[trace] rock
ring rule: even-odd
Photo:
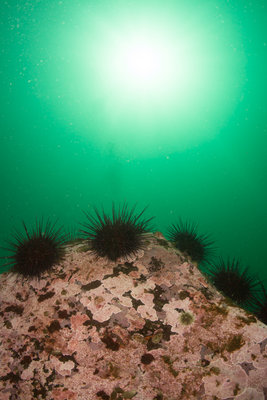
[[[62,400],[117,400],[121,399],[148,400],[167,400],[189,399],[212,400],[218,399],[267,400],[267,326],[257,320],[254,316],[231,304],[208,283],[197,267],[184,257],[158,233],[147,241],[146,248],[130,259],[120,259],[115,263],[105,259],[96,259],[83,241],[68,247],[65,260],[38,279],[27,279],[10,272],[0,275],[0,396],[1,400],[27,400],[31,399]]]

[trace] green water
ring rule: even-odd
[[[84,220],[82,210],[90,211],[93,205],[110,208],[112,201],[136,203],[141,207],[149,205],[147,215],[155,215],[155,229],[165,233],[169,225],[181,217],[198,223],[200,233],[209,233],[216,241],[219,255],[237,257],[262,279],[267,279],[266,233],[267,225],[266,151],[267,141],[266,95],[267,91],[267,6],[264,0],[248,2],[242,0],[154,1],[145,0],[141,2],[104,0],[40,1],[2,1],[0,6],[1,74],[1,171],[0,244],[4,246],[15,228],[20,230],[22,219],[29,225],[39,216],[58,218],[61,224],[74,229]],[[171,61],[162,77],[157,76],[147,87],[146,76],[141,83],[115,68],[112,57],[119,59],[117,43],[127,43],[129,32],[133,35],[139,32],[165,47]]]

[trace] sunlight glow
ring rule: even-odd
[[[58,43],[67,42],[63,53],[57,48],[60,59],[69,60],[64,65],[69,66],[62,70],[61,79],[65,97],[54,105],[58,111],[67,110],[66,114],[78,131],[90,136],[92,142],[105,146],[110,143],[117,147],[118,151],[130,157],[142,154],[161,154],[165,151],[175,152],[202,141],[211,140],[222,128],[238,103],[242,92],[245,60],[241,51],[234,51],[239,45],[239,34],[229,18],[223,24],[215,18],[217,12],[208,6],[200,9],[193,7],[189,3],[165,6],[159,1],[153,12],[144,5],[126,3],[125,7],[105,7],[100,5],[76,16],[77,29],[71,30],[67,36],[65,31]],[[54,91],[54,81],[51,81],[51,91]]]
[[[170,57],[162,47],[152,41],[142,37],[137,37],[129,41],[125,41],[116,46],[113,56],[112,66],[114,71],[125,84],[128,80],[128,85],[149,86],[156,85],[164,80],[168,74]]]
[[[175,71],[176,55],[173,44],[168,36],[152,27],[141,28],[131,31],[126,29],[121,33],[110,37],[107,43],[103,45],[103,51],[101,55],[100,67],[99,69],[102,74],[102,80],[111,91],[121,93],[122,97],[126,96],[133,101],[137,101],[158,98],[162,98],[163,93],[167,93],[179,74],[178,67]]]

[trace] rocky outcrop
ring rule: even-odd
[[[159,234],[147,240],[146,248],[130,259],[120,259],[116,263],[95,257],[83,241],[68,246],[65,260],[38,279],[27,279],[10,272],[0,275],[0,400],[52,399],[57,400],[110,400],[128,399],[141,400],[216,399],[267,400],[267,327],[252,315],[230,303],[208,283],[197,267],[188,261]]]

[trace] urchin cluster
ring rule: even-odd
[[[26,277],[38,276],[43,272],[49,270],[52,266],[60,261],[64,257],[65,249],[64,251],[65,237],[62,231],[62,228],[56,229],[55,228],[56,223],[52,224],[49,220],[44,224],[43,220],[36,220],[36,226],[30,231],[24,222],[22,222],[24,230],[23,232],[16,232],[13,236],[14,240],[8,242],[10,246],[7,250],[12,254],[5,258],[10,259],[6,265],[10,265],[13,271],[18,273]]]
[[[180,219],[179,223],[172,224],[168,231],[167,235],[169,240],[172,241],[177,249],[187,256],[189,256],[193,262],[201,263],[208,262],[214,251],[212,246],[214,242],[210,240],[209,235],[201,235],[197,233],[197,225],[189,222],[188,221],[184,222]]]
[[[208,235],[200,235],[197,231],[197,225],[188,222],[184,222],[180,219],[179,223],[172,224],[168,231],[168,239],[172,241],[177,249],[185,255],[190,257],[192,261],[201,264],[205,261],[211,265],[206,270],[207,276],[218,290],[238,305],[250,309],[262,322],[267,323],[267,294],[262,283],[254,277],[249,275],[248,268],[243,268],[238,260],[234,259],[225,261],[221,258],[219,262],[211,264],[210,259],[214,252],[213,242]],[[145,246],[146,239],[150,236],[151,228],[150,223],[153,218],[143,218],[146,208],[139,213],[135,212],[136,206],[129,208],[126,203],[116,209],[113,202],[111,216],[102,209],[101,213],[96,207],[91,214],[85,213],[88,222],[82,225],[85,229],[81,230],[85,239],[89,242],[91,250],[99,257],[106,257],[112,261],[116,261],[119,257],[126,257],[134,255]],[[11,270],[27,277],[38,277],[42,273],[61,261],[64,257],[66,244],[71,240],[77,239],[76,232],[68,235],[63,232],[62,228],[55,229],[56,223],[52,224],[48,219],[46,223],[42,220],[36,220],[36,225],[30,230],[23,221],[23,232],[16,231],[13,236],[13,240],[8,242],[10,246],[7,250],[12,254],[4,258],[9,260],[4,266],[11,265]]]
[[[101,214],[95,207],[94,210],[94,215],[86,213],[85,214],[88,220],[87,224],[83,224],[86,230],[81,230],[84,236],[90,243],[92,251],[98,256],[107,258],[114,261],[121,257],[126,257],[136,254],[136,252],[144,247],[145,238],[145,234],[151,231],[150,222],[153,218],[143,219],[142,217],[146,209],[145,207],[140,213],[135,214],[135,205],[130,210],[126,204],[116,210],[113,202],[112,209],[112,215],[110,216],[105,213],[103,209]]]
[[[260,282],[254,277],[249,275],[248,268],[242,268],[239,260],[235,259],[231,260],[229,258],[226,262],[220,257],[220,261],[211,268],[208,269],[207,273],[215,287],[224,294],[240,306],[244,306],[251,307],[255,304],[255,300],[259,292],[259,288]]]

